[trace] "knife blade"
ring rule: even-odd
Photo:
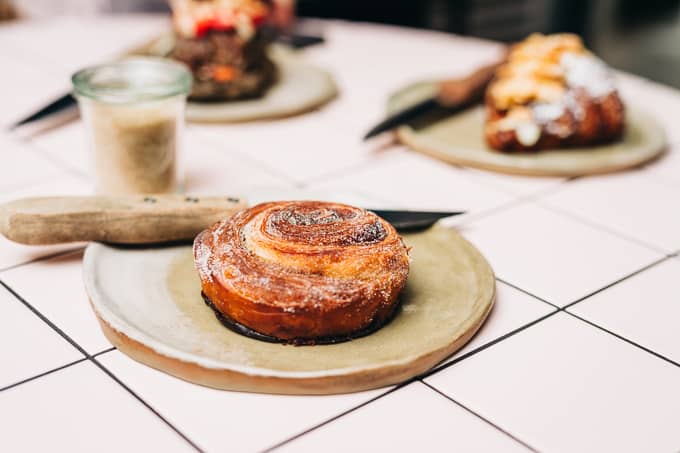
[[[33,113],[8,126],[8,131],[13,131],[18,129],[23,126],[51,117],[57,114],[73,111],[74,117],[77,117],[77,102],[74,96],[69,92],[54,100]],[[296,33],[294,34],[282,34],[277,36],[275,40],[281,44],[286,45],[294,49],[300,49],[319,44],[324,43],[325,39],[321,36],[301,34]],[[151,45],[147,44],[142,48],[147,48]]]
[[[22,126],[59,114],[65,113],[73,109],[75,117],[77,111],[76,108],[77,102],[73,95],[69,92],[56,99],[28,116],[9,126],[7,130],[13,131]]]
[[[398,210],[367,209],[392,224],[398,231],[416,231],[428,228],[435,224],[439,220],[448,217],[460,215],[464,214],[464,211],[453,211],[449,212],[437,211],[420,211]]]
[[[451,114],[469,107],[481,101],[485,91],[502,61],[498,61],[478,69],[465,77],[447,80],[439,83],[435,94],[390,115],[372,128],[362,138],[366,140],[379,134],[406,124],[428,112],[432,111],[438,108],[444,108]]]
[[[240,198],[224,196],[146,195],[132,196],[80,196],[26,198],[13,201],[0,205],[0,234],[15,242],[30,245],[43,245],[74,242],[97,241],[120,244],[143,244],[172,242],[192,239],[201,231],[218,221],[248,207],[247,201]],[[372,210],[378,215],[390,222],[399,230],[410,231],[427,228],[441,218],[461,214],[461,212],[433,212],[386,210]]]

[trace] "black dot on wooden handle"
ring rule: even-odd
[[[199,201],[199,199],[195,197],[186,197],[185,200],[186,202],[193,203],[198,203]]]
[[[240,201],[239,198],[232,197],[228,197],[227,199],[229,202],[238,203]]]
[[[146,197],[142,200],[146,203],[152,203],[152,204],[157,202],[157,199],[153,197]]]

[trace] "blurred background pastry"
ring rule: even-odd
[[[257,97],[262,95],[275,81],[276,73],[275,65],[267,55],[267,48],[272,38],[263,27],[269,19],[272,12],[271,2],[266,0],[172,0],[173,22],[176,35],[176,43],[171,57],[189,66],[195,79],[190,97],[193,101],[222,101]]]
[[[508,55],[507,62],[497,69],[495,78],[487,89],[485,102],[487,114],[485,137],[490,147],[502,151],[535,150],[606,143],[620,138],[624,127],[624,108],[615,86],[613,76],[606,64],[586,49],[578,36],[571,34],[548,35],[534,34],[513,47]]]

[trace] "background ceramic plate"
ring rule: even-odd
[[[257,99],[219,103],[208,103],[188,102],[186,114],[189,121],[200,122],[238,122],[289,116],[305,112],[317,108],[334,98],[337,94],[337,88],[330,74],[323,70],[300,61],[294,57],[288,57],[275,59],[278,70],[278,80],[266,93],[263,97]]]
[[[241,122],[290,116],[306,112],[321,106],[335,97],[339,91],[331,75],[326,71],[300,61],[292,50],[274,43],[270,48],[270,57],[275,61],[278,71],[278,81],[260,98],[249,100],[213,103],[188,102],[186,116],[189,121],[198,122]],[[175,38],[173,32],[167,32],[129,51],[130,55],[140,55],[164,57],[170,54],[175,44]]]
[[[400,311],[390,324],[369,336],[340,344],[298,347],[267,343],[241,336],[223,327],[201,299],[199,280],[193,266],[191,246],[155,248],[118,248],[101,244],[91,244],[85,253],[84,276],[86,290],[105,334],[114,345],[136,360],[192,382],[223,389],[258,392],[298,394],[327,394],[359,391],[400,382],[427,370],[464,345],[478,329],[491,309],[495,293],[495,282],[492,270],[478,251],[454,231],[437,226],[423,233],[405,235],[405,241],[412,246],[412,264]]]
[[[664,153],[666,142],[664,130],[654,118],[626,103],[626,130],[622,140],[613,144],[557,150],[546,150],[535,153],[520,153],[510,154],[497,152],[487,147],[483,137],[484,117],[484,107],[472,108],[453,115],[447,114],[443,109],[429,114],[407,126],[399,128],[398,135],[401,142],[413,149],[450,163],[505,173],[538,176],[560,176],[569,177],[614,172],[638,166]],[[432,95],[436,86],[429,81],[408,86],[393,95],[388,101],[388,111],[395,111]]]

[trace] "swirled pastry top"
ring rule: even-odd
[[[204,292],[222,313],[256,331],[276,335],[280,326],[290,337],[344,334],[362,328],[374,321],[376,316],[385,316],[405,283],[409,267],[408,251],[393,226],[373,213],[343,204],[309,201],[263,203],[241,212],[201,233],[194,242],[194,254]],[[307,314],[311,332],[295,331],[282,319],[277,320],[278,326],[253,325],[257,317],[264,314],[285,313],[289,315]],[[323,314],[333,312],[338,316],[332,326],[324,324]],[[348,310],[340,321],[339,311]]]

